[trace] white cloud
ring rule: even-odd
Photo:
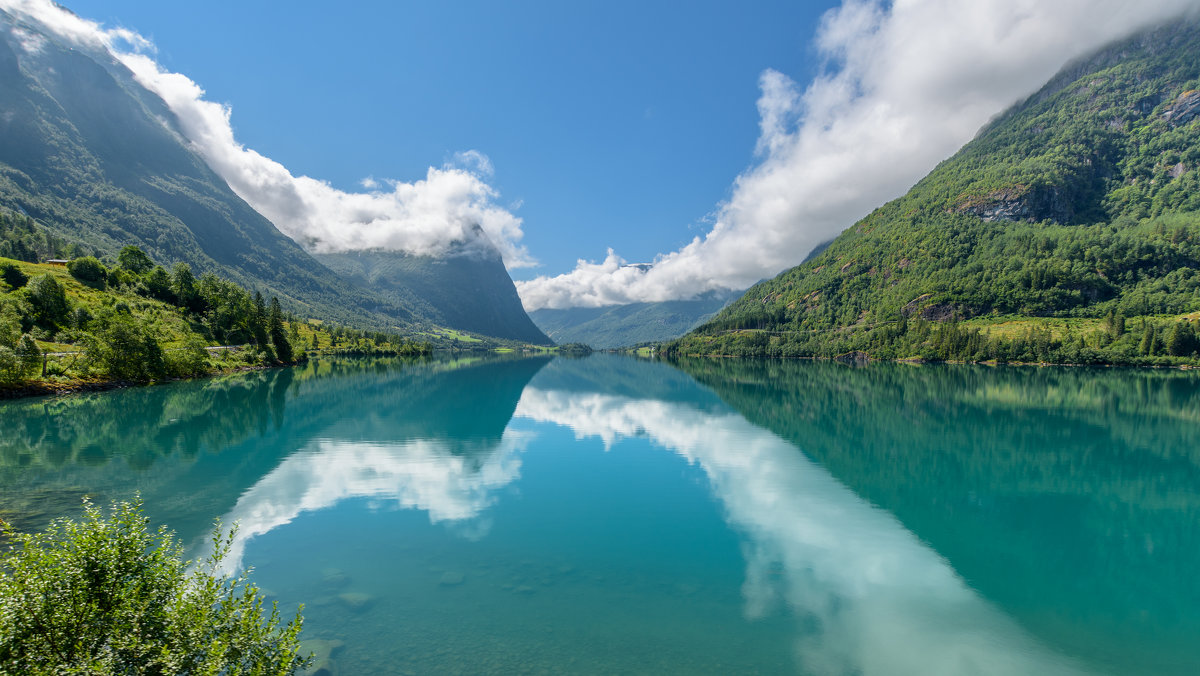
[[[108,29],[63,10],[47,0],[0,0],[0,7],[40,24],[51,32],[73,42],[106,51],[132,71],[139,84],[162,97],[178,119],[183,134],[205,161],[247,202],[289,236],[311,251],[323,252],[378,248],[433,255],[444,253],[453,243],[477,241],[477,225],[498,250],[509,268],[534,264],[525,248],[519,244],[523,236],[521,219],[495,202],[499,195],[487,182],[494,171],[488,157],[472,149],[455,155],[453,161],[440,168],[430,166],[424,178],[411,182],[388,181],[389,190],[381,190],[379,181],[371,177],[361,182],[367,193],[344,192],[319,179],[292,175],[285,166],[237,143],[230,124],[230,107],[205,100],[203,89],[184,75],[166,71],[152,58],[153,44],[135,32],[123,28]]]
[[[1197,8],[1197,0],[1152,0],[1136,3],[1119,0],[898,0],[892,2],[848,0],[823,18],[815,43],[830,68],[802,90],[782,73],[770,69],[761,75],[759,163],[736,179],[730,200],[720,206],[712,230],[673,253],[658,256],[649,270],[623,268],[612,251],[601,264],[581,260],[573,272],[517,283],[526,308],[589,306],[690,297],[715,288],[740,289],[800,262],[816,245],[831,238],[876,207],[896,197],[972,137],[992,117],[1046,83],[1064,64],[1119,38]]]

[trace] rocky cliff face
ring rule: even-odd
[[[1051,221],[1058,223],[1070,223],[1074,216],[1074,210],[1070,201],[1066,199],[1058,187],[1051,186],[1034,189],[1024,186],[1015,186],[992,192],[982,197],[969,199],[960,204],[954,211],[973,215],[987,222],[998,221],[1024,221],[1028,222]]]
[[[460,244],[442,257],[417,256],[399,252],[378,250],[315,254],[317,260],[358,286],[398,303],[412,304],[435,323],[458,330],[541,345],[552,345],[552,341],[537,327],[526,313],[499,253],[479,230],[473,242]]]

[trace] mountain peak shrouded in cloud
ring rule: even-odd
[[[768,69],[760,77],[758,162],[734,181],[731,197],[719,206],[711,230],[676,251],[660,255],[649,268],[627,266],[612,248],[600,264],[581,259],[570,273],[516,283],[526,309],[586,307],[690,298],[713,289],[741,289],[801,262],[809,252],[885,202],[896,197],[970,139],[990,119],[1039,88],[1064,65],[1121,38],[1200,9],[1198,0],[1153,0],[1136,4],[1117,0],[980,0],[968,3],[946,0],[892,2],[848,0],[824,16],[814,42],[827,68],[803,89],[783,73]]]
[[[79,16],[48,0],[0,0],[0,8],[28,24],[82,47],[104,52],[131,72],[138,83],[164,100],[189,144],[237,194],[284,233],[310,251],[322,253],[375,249],[395,251],[433,257],[476,240],[486,249],[496,248],[509,268],[533,264],[521,242],[523,221],[510,210],[495,203],[499,193],[488,183],[493,171],[489,158],[474,149],[459,153],[442,167],[430,167],[423,178],[410,182],[370,178],[363,181],[364,192],[346,192],[315,178],[293,175],[285,166],[237,143],[230,122],[231,108],[204,99],[204,90],[184,75],[167,71],[154,60],[154,44],[135,32],[121,28],[107,28]],[[37,49],[31,36],[27,49]]]

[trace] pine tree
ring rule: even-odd
[[[253,339],[256,345],[261,348],[265,348],[268,344],[267,323],[267,313],[264,300],[261,292],[256,291],[253,300],[253,305],[251,309],[250,324],[250,328]]]
[[[271,301],[268,324],[268,332],[278,358],[281,362],[290,363],[294,360],[292,347],[288,339],[283,323],[281,306],[277,298],[273,296]]]

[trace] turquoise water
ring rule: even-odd
[[[305,603],[305,636],[336,673],[1093,674],[1200,673],[1200,376],[1176,371],[943,367],[882,364],[853,368],[832,363],[705,361],[668,365],[598,354],[586,359],[515,358],[425,362],[344,360],[218,379],[82,396],[0,403],[0,516],[28,529],[77,510],[82,494],[103,502],[141,492],[151,517],[176,529],[199,557],[213,519],[241,524],[229,566],[254,566],[253,579],[286,608]]]

